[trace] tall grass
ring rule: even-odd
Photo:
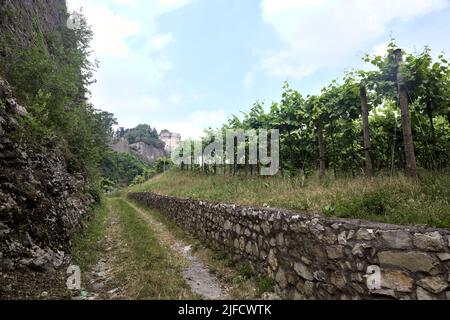
[[[88,270],[97,263],[99,253],[101,249],[99,242],[103,238],[106,227],[106,222],[108,215],[108,206],[106,200],[102,200],[102,205],[94,209],[92,213],[92,217],[86,228],[75,234],[72,240],[72,245],[71,252],[74,263],[80,266],[82,270]]]
[[[316,179],[304,180],[296,178],[229,176],[222,175],[208,176],[199,173],[183,172],[174,170],[156,177],[148,182],[129,189],[136,192],[151,191],[167,195],[221,202],[292,209],[309,213],[340,217],[357,218],[387,223],[411,225],[419,225],[450,228],[450,173],[446,172],[438,173],[422,172],[420,182],[414,182],[400,174],[394,177],[381,176],[369,179],[364,177],[320,181]]]
[[[154,231],[124,199],[111,199],[112,211],[119,217],[121,229],[120,237],[127,245],[127,254],[119,254],[119,258],[122,269],[119,276],[129,285],[129,294],[131,298],[139,300],[194,299],[198,297],[192,293],[190,288],[181,275],[183,264],[174,254],[170,248],[160,242]]]

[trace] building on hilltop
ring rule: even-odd
[[[165,144],[165,148],[166,152],[170,154],[177,149],[181,141],[181,135],[177,133],[173,133],[168,131],[169,130],[163,130],[159,136],[160,140],[164,142]]]

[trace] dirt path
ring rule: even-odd
[[[118,272],[117,267],[118,266],[117,259],[118,254],[124,254],[127,249],[127,245],[121,240],[117,238],[119,223],[117,216],[115,215],[110,201],[108,201],[107,205],[109,213],[107,218],[105,232],[102,238],[98,242],[98,261],[91,269],[83,273],[83,286],[79,296],[74,297],[73,300],[121,300],[126,299],[125,289],[126,285],[117,280],[116,272]]]
[[[36,299],[91,300],[117,300],[176,299],[189,300],[196,299],[215,300],[238,299],[254,299],[258,297],[254,279],[244,277],[223,256],[201,245],[197,240],[185,236],[161,219],[158,212],[142,208],[123,198],[107,198],[105,202],[100,220],[94,220],[81,239],[83,244],[77,250],[77,260],[70,263],[82,265],[82,290],[69,291],[66,286],[67,275],[65,271],[68,265],[53,273],[0,273],[0,297],[8,299]]]
[[[163,224],[157,221],[148,213],[139,208],[128,200],[127,202],[149,225],[157,234],[162,245],[168,245],[178,254],[184,257],[187,261],[187,267],[183,270],[182,275],[191,288],[194,293],[200,295],[205,299],[216,300],[221,300],[228,299],[229,297],[224,287],[220,282],[198,258],[192,253],[192,249],[190,245],[181,240],[176,238]]]

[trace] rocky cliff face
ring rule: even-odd
[[[18,104],[13,95],[11,90],[4,80],[0,79],[0,270],[9,270],[26,267],[39,270],[49,270],[59,267],[62,263],[70,242],[70,236],[80,225],[82,218],[86,216],[88,204],[93,201],[88,197],[82,197],[84,187],[86,183],[81,176],[76,177],[68,173],[65,160],[61,151],[55,146],[45,146],[31,149],[25,145],[17,142],[17,134],[20,129],[20,118],[26,114],[26,109]]]
[[[114,151],[121,153],[127,153],[137,155],[141,159],[146,162],[151,163],[155,161],[160,158],[167,156],[167,154],[165,150],[147,144],[142,142],[135,143],[130,145],[125,138],[121,138],[112,142],[112,147]]]
[[[14,38],[15,43],[24,46],[28,45],[32,39],[35,26],[32,24],[37,23],[44,36],[46,41],[50,41],[51,37],[58,37],[67,20],[67,9],[65,0],[12,0],[0,0],[0,32],[6,33],[10,33]]]
[[[0,270],[20,269],[25,267],[40,270],[50,270],[60,266],[69,247],[71,233],[80,226],[83,217],[87,216],[87,208],[92,201],[85,191],[86,182],[83,177],[70,174],[67,169],[64,155],[56,145],[36,146],[28,146],[18,138],[21,131],[22,118],[27,112],[26,108],[20,106],[7,82],[0,78]],[[17,46],[27,47],[32,39],[35,28],[40,28],[46,42],[58,41],[67,19],[67,12],[65,0],[0,0],[0,35],[5,36]],[[0,45],[0,69],[5,62],[1,59],[6,49]],[[9,51],[15,48],[10,46]]]

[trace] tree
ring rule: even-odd
[[[372,150],[371,140],[370,136],[369,113],[368,103],[367,96],[367,90],[363,83],[360,87],[361,112],[363,126],[364,150],[365,154],[366,168],[366,174],[370,177],[372,177],[374,173],[373,169]]]
[[[431,48],[425,47],[424,51],[417,56],[411,55],[407,55],[405,67],[407,74],[406,85],[411,101],[416,101],[419,109],[428,119],[430,127],[430,132],[432,149],[431,152],[432,156],[430,162],[435,169],[438,157],[437,136],[436,137],[435,116],[448,116],[448,111],[450,103],[449,89],[450,85],[449,63],[441,53],[435,61],[431,55]]]
[[[146,124],[141,124],[136,127],[131,129],[126,129],[123,134],[123,137],[131,144],[142,142],[148,145],[154,146],[155,148],[164,149],[165,143],[159,139],[159,136],[157,130]]]
[[[412,178],[417,179],[417,169],[413,137],[412,133],[409,106],[408,94],[402,68],[403,60],[403,53],[401,49],[398,49],[393,52],[395,58],[397,74],[397,80],[399,99],[399,103],[401,111],[403,135],[405,152],[406,165],[406,169],[407,175]]]
[[[288,83],[284,83],[281,102],[273,101],[270,110],[266,112],[263,103],[257,101],[242,118],[234,116],[217,133],[224,135],[227,129],[257,130],[262,129],[280,129],[280,161],[282,175],[295,174],[300,169],[305,176],[318,169],[320,178],[325,177],[327,168],[332,168],[335,175],[351,173],[355,177],[359,170],[372,177],[375,171],[389,170],[393,175],[396,169],[406,169],[408,176],[417,177],[417,165],[436,169],[448,167],[450,159],[450,67],[443,54],[434,59],[427,48],[419,55],[405,54],[404,62],[394,41],[390,42],[384,55],[372,56],[365,56],[364,60],[374,66],[368,71],[357,70],[346,74],[341,81],[336,80],[321,90],[320,95],[303,98],[299,91],[292,89]],[[253,173],[253,167],[246,161],[245,165],[236,165],[236,155],[244,149],[247,157],[248,142],[244,141],[234,148],[234,165],[229,167],[230,174],[240,172],[241,168]],[[208,131],[203,144],[212,142],[213,131]],[[429,144],[433,145],[431,158]]]
[[[319,176],[321,179],[325,177],[326,173],[326,149],[324,135],[323,133],[324,129],[324,124],[327,114],[320,102],[320,98],[316,96],[311,96],[307,101],[307,108],[308,112],[311,116],[311,121],[315,128],[317,136],[317,140],[319,152]]]

